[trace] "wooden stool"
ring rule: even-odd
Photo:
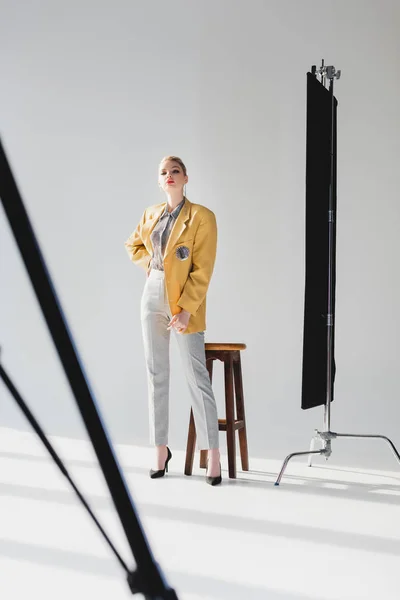
[[[219,431],[226,431],[227,439],[229,478],[236,478],[236,464],[235,431],[239,431],[239,437],[242,471],[249,471],[247,438],[245,416],[240,351],[246,349],[246,344],[214,343],[205,343],[207,369],[212,383],[213,369],[213,360],[219,360],[224,362],[226,419],[218,419]],[[191,409],[188,435],[185,468],[185,475],[192,475],[196,439],[196,432],[193,414]],[[201,450],[200,457],[200,468],[206,468],[207,450]],[[234,395],[236,399],[236,420],[235,418]]]

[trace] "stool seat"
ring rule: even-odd
[[[205,347],[206,351],[211,350],[216,351],[214,350],[230,351],[245,350],[246,348],[246,344],[242,343],[205,343]]]
[[[243,471],[248,471],[249,467],[245,413],[241,363],[241,351],[247,348],[245,343],[205,343],[205,351],[206,365],[211,383],[213,378],[213,364],[215,360],[224,362],[225,402],[225,418],[218,419],[218,430],[226,432],[228,456],[228,469],[230,478],[236,478],[236,464],[235,433],[238,432],[242,467]],[[192,475],[196,437],[196,429],[194,421],[193,411],[191,409],[187,442],[185,469],[185,475]],[[201,448],[200,455],[200,468],[206,468],[207,462],[207,450]]]

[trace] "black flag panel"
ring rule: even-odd
[[[307,130],[306,153],[306,252],[305,295],[303,353],[302,408],[307,409],[325,404],[327,397],[327,375],[328,353],[327,335],[329,284],[328,274],[329,258],[329,219],[333,219],[333,258],[336,253],[336,120],[337,101],[335,98],[332,112],[332,94],[313,74],[307,73]],[[335,264],[333,264],[333,305],[330,312],[334,316],[335,309]],[[333,182],[331,191],[331,158],[333,162]],[[332,192],[332,209],[330,212],[329,201]],[[332,367],[334,373],[334,354],[332,353]],[[333,131],[333,157],[331,141]],[[333,379],[332,381],[332,400],[333,398]],[[332,129],[332,116],[334,120]]]

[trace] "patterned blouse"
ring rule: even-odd
[[[153,248],[153,254],[151,262],[151,269],[155,269],[160,271],[164,271],[163,260],[165,249],[170,235],[174,225],[185,202],[185,197],[172,212],[168,212],[168,205],[167,205],[152,232],[150,237]]]

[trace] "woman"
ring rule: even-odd
[[[167,202],[146,208],[136,229],[125,244],[131,260],[146,270],[147,278],[141,301],[141,317],[148,382],[150,414],[151,440],[156,446],[156,468],[150,471],[150,478],[158,478],[164,476],[172,455],[168,447],[169,387],[169,351],[170,329],[175,331],[190,392],[199,448],[208,450],[207,484],[216,485],[221,482],[217,408],[205,362],[204,333],[206,326],[206,295],[215,263],[217,239],[217,227],[214,213],[203,206],[189,202],[183,191],[188,179],[186,168],[180,157],[170,156],[162,160],[159,167],[159,187],[166,193]]]

